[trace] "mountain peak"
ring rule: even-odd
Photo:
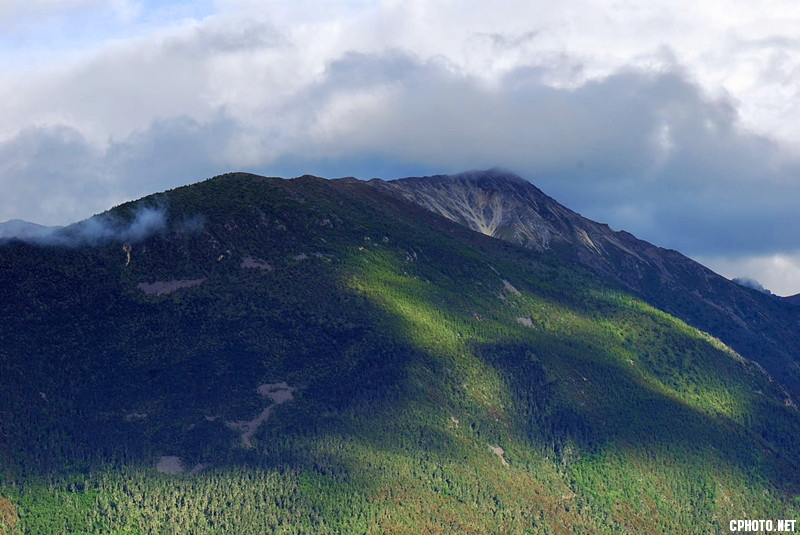
[[[594,253],[600,252],[583,228],[589,222],[550,198],[528,181],[513,173],[497,168],[486,170],[475,170],[457,174],[406,178],[380,184],[393,193],[483,234],[508,240],[539,251],[549,250],[556,241],[572,241],[576,239]],[[573,223],[579,219],[583,221],[576,227]]]

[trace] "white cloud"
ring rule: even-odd
[[[718,273],[731,279],[739,277],[749,277],[756,280],[765,288],[778,295],[785,296],[794,295],[800,292],[800,251],[790,253],[759,256],[749,256],[742,258],[733,258],[710,256],[700,256],[695,258],[700,262]]]
[[[69,18],[74,18],[90,15],[98,16],[111,15],[117,22],[128,23],[136,19],[141,11],[141,5],[133,0],[0,0],[0,26],[4,31],[19,34],[25,31],[34,31],[44,26],[52,28],[54,23],[57,27],[69,24]]]
[[[728,93],[736,100],[747,125],[763,133],[788,111],[800,112],[796,104],[798,56],[800,48],[791,28],[800,15],[793,3],[777,3],[768,9],[750,4],[674,2],[648,5],[614,2],[501,2],[492,4],[444,1],[382,2],[348,2],[292,1],[253,2],[234,0],[218,2],[219,14],[202,19],[164,22],[165,30],[151,29],[140,38],[121,42],[64,72],[49,73],[74,84],[76,76],[90,88],[103,72],[118,76],[125,86],[147,94],[149,86],[162,86],[161,96],[198,86],[214,105],[257,107],[259,98],[254,92],[260,83],[271,82],[260,95],[264,101],[276,93],[289,95],[349,52],[380,54],[392,49],[405,51],[425,61],[436,58],[458,71],[491,83],[522,67],[543,68],[549,85],[574,87],[631,66],[649,69],[674,69],[676,64],[685,66],[692,79],[713,95]],[[151,117],[166,117],[163,109],[173,105],[168,99],[163,105],[136,111]],[[793,139],[798,127],[785,125],[800,122],[782,120],[782,136]],[[278,39],[284,46],[275,53],[265,53]],[[35,76],[36,87],[47,86],[46,76]],[[126,77],[126,71],[144,77],[136,83]],[[75,0],[76,5],[98,5],[95,0]],[[175,80],[177,85],[163,84],[156,80]],[[48,102],[46,93],[37,102]],[[182,108],[172,115],[188,113]],[[70,101],[59,106],[69,109]]]

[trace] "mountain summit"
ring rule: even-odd
[[[56,231],[52,240],[2,239],[0,250],[0,533],[243,533],[704,533],[724,531],[737,518],[797,518],[800,487],[800,414],[797,409],[797,307],[723,279],[686,258],[579,217],[520,178],[495,170],[450,176],[367,182],[306,176],[288,180],[235,172],[124,204],[85,222]]]
[[[580,242],[595,253],[601,253],[582,227],[589,227],[594,233],[596,224],[582,218],[556,202],[519,176],[499,170],[493,169],[486,171],[473,171],[450,176],[442,175],[422,178],[416,177],[373,183],[445,217],[486,235],[511,241],[539,251],[549,250],[560,242],[571,243]]]

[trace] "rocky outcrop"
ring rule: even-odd
[[[138,288],[148,295],[159,295],[168,294],[183,288],[187,288],[200,285],[207,280],[204,278],[200,278],[196,279],[147,282],[141,282],[137,284],[137,288]]]

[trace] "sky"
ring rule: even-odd
[[[692,257],[726,277],[748,277],[781,296],[800,292],[800,39],[800,3],[790,0],[761,1],[505,0],[490,2],[446,0],[203,0],[0,0],[0,220],[21,219],[45,225],[67,225],[129,200],[235,170],[273,176],[378,177],[386,179],[499,167],[515,172],[563,204],[589,218]]]

